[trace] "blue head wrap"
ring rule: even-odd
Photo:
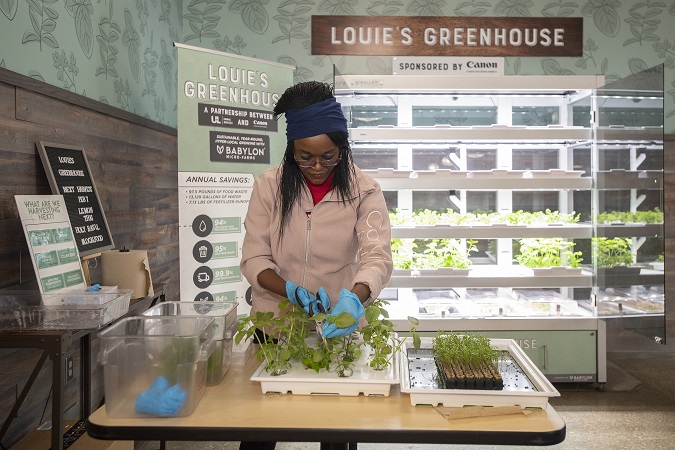
[[[325,134],[329,132],[340,131],[348,134],[347,122],[342,112],[341,106],[334,97],[322,101],[311,105],[305,108],[301,109],[290,110],[285,113],[287,125],[286,133],[287,137],[287,141]]]

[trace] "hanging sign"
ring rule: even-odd
[[[93,180],[87,159],[83,148],[61,144],[38,142],[38,150],[53,194],[59,194],[63,196],[73,228],[75,242],[79,251],[80,256],[85,256],[114,248],[113,240]]]
[[[56,293],[78,288],[84,289],[86,285],[81,264],[64,198],[60,195],[16,195],[15,199],[40,290],[42,294]]]
[[[553,17],[469,17],[423,16],[344,16],[312,15],[311,54],[318,55],[468,56],[582,56],[583,46],[583,18]]]

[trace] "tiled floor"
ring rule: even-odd
[[[642,450],[675,449],[675,384],[671,381],[675,373],[675,348],[656,344],[628,335],[618,335],[608,340],[608,381],[603,392],[589,385],[560,384],[556,386],[561,393],[561,397],[551,399],[551,403],[566,422],[567,435],[564,442],[548,448],[559,450]],[[357,444],[360,450],[435,450],[440,449],[511,450],[527,448],[508,446],[470,446],[456,445],[368,444]],[[226,450],[239,448],[237,442],[168,442],[167,450]],[[277,450],[300,450],[319,449],[319,443],[307,443],[279,442]],[[158,449],[158,442],[147,442],[142,450]]]

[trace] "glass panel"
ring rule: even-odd
[[[497,167],[497,150],[488,148],[484,149],[479,149],[473,148],[471,149],[467,149],[467,170],[490,170]]]
[[[512,124],[518,126],[522,125],[529,126],[539,126],[556,125],[560,124],[560,116],[558,107],[532,107],[534,106],[520,107],[514,106],[512,109]]]
[[[546,192],[514,191],[512,195],[514,211],[524,211],[528,212],[543,211],[549,209],[552,211],[559,209],[559,192]]]
[[[594,149],[591,159],[598,188],[592,198],[595,226],[591,243],[596,283],[593,293],[596,299],[598,315],[612,320],[611,324],[651,338],[657,342],[664,342],[665,332],[664,309],[664,275],[662,263],[664,253],[663,218],[663,65],[614,82],[597,91],[595,98],[598,122],[595,132]]]
[[[559,149],[556,147],[542,147],[540,148],[532,148],[522,149],[516,148],[512,150],[512,168],[515,170],[544,170],[552,168],[558,168],[558,157]]]
[[[433,148],[415,147],[412,154],[413,170],[433,170],[444,169],[459,170],[459,168],[452,160],[459,158],[459,149],[451,147],[445,149]]]
[[[469,106],[458,108],[454,108],[450,106],[413,106],[413,126],[430,126],[439,125],[464,126],[488,126],[497,123],[497,108],[494,106]]]
[[[396,106],[366,105],[368,106],[353,106],[351,109],[351,122],[350,126],[354,128],[367,126],[392,125],[397,125],[398,119],[398,111]]]
[[[352,155],[355,165],[361,169],[368,170],[375,170],[381,168],[397,168],[398,149],[395,146],[391,147],[385,147],[371,148],[354,146],[352,149]]]

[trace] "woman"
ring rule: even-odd
[[[256,178],[245,221],[246,234],[243,242],[241,268],[252,287],[252,312],[269,311],[279,314],[278,303],[286,298],[303,307],[307,313],[316,311],[319,303],[332,314],[349,313],[358,321],[363,315],[363,304],[377,297],[389,281],[392,272],[391,229],[384,197],[379,184],[354,165],[349,144],[347,122],[329,84],[312,81],[296,84],[283,93],[273,110],[275,119],[285,113],[287,125],[287,146],[281,165],[264,171]],[[348,335],[356,329],[358,323],[344,329],[327,322],[322,329],[325,337]]]
[[[321,332],[325,337],[344,336],[354,332],[364,314],[364,303],[377,297],[389,281],[393,266],[391,252],[391,229],[385,201],[380,186],[353,164],[346,120],[329,84],[306,81],[290,87],[282,94],[273,111],[275,119],[285,113],[287,125],[287,146],[281,165],[264,171],[256,178],[245,221],[246,234],[243,242],[241,268],[252,288],[252,314],[258,311],[270,311],[279,316],[278,303],[287,298],[310,314],[317,312],[319,304],[333,316],[346,311],[357,320],[352,326],[340,328],[326,320]],[[275,442],[242,442],[240,448],[274,449]],[[259,332],[258,340],[267,339]]]

